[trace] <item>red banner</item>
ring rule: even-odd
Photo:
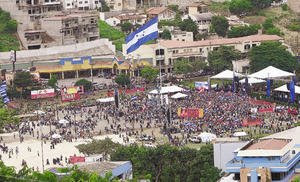
[[[298,115],[298,110],[297,109],[293,109],[289,108],[288,111],[289,114]]]
[[[61,100],[64,102],[73,101],[81,99],[80,98],[80,94],[79,93],[76,93],[72,94],[65,94],[61,95]]]
[[[203,118],[204,113],[202,112],[204,112],[203,109],[187,108],[178,108],[178,113],[177,113],[179,117],[186,118]]]
[[[245,118],[243,121],[242,125],[245,127],[250,126],[258,126],[262,124],[262,120],[258,118]]]
[[[72,87],[66,87],[62,88],[61,93],[61,100],[64,102],[72,101],[77,100],[81,99],[80,98],[80,93],[81,95],[84,91],[83,86],[76,86]]]
[[[42,90],[37,90],[31,91],[31,99],[35,99],[46,98],[56,97],[54,96],[56,95],[54,89],[46,89]]]
[[[250,103],[254,105],[273,105],[274,103],[269,102],[262,100],[260,100],[250,99]]]
[[[260,113],[274,112],[275,109],[272,107],[270,108],[261,108],[257,111]]]

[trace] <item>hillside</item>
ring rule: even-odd
[[[17,29],[17,22],[11,18],[9,13],[4,11],[0,8],[0,52],[3,52],[13,50],[19,50],[19,42],[15,35],[16,35]]]

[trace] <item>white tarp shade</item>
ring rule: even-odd
[[[37,110],[32,113],[37,114],[41,115],[45,114],[45,112],[40,110]]]
[[[184,90],[183,88],[173,85],[173,86],[162,87],[160,91],[160,94],[164,94],[173,93],[180,92]],[[150,92],[148,93],[153,94],[158,94],[158,90],[156,89],[154,90],[153,90]]]
[[[269,66],[257,72],[250,75],[248,76],[251,77],[257,78],[261,79],[276,78],[288,77],[295,76],[295,74],[293,73],[289,73],[291,72],[284,71],[272,66]]]
[[[229,70],[224,70],[226,71],[223,71],[214,76],[210,77],[213,79],[233,79],[233,71]],[[235,76],[239,77],[243,77],[245,76],[239,73],[235,72],[234,71]]]
[[[177,93],[171,96],[172,99],[184,98],[188,96],[188,95],[180,93]]]
[[[110,102],[114,102],[115,98],[114,100],[114,97],[107,97],[109,98],[105,98],[97,99],[97,102],[106,103]]]
[[[62,119],[58,121],[58,123],[63,124],[68,124],[70,122],[64,119]]]
[[[235,137],[240,137],[247,136],[247,133],[245,132],[236,132],[232,135]]]
[[[51,137],[54,139],[58,139],[61,138],[61,135],[57,134],[53,134]]]
[[[216,88],[217,86],[217,84],[213,84],[212,83],[211,88]]]
[[[290,92],[287,88],[286,84],[284,85],[283,85],[275,89],[274,90],[274,91],[285,92],[289,93]],[[300,87],[295,85],[295,92],[296,94],[300,94]]]
[[[251,77],[249,78],[248,79],[248,83],[250,84],[263,83],[267,81],[264,80]],[[245,79],[243,79],[238,82],[242,83],[245,83]]]
[[[199,135],[197,136],[201,138],[201,141],[205,143],[210,142],[216,139],[217,138],[215,134],[204,132]]]

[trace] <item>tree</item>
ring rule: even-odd
[[[5,125],[12,124],[18,124],[19,120],[20,119],[16,117],[16,114],[14,110],[9,109],[5,108],[1,103],[0,108],[0,131],[2,132],[5,126]]]
[[[260,45],[252,48],[249,53],[250,59],[250,71],[255,72],[264,68],[268,66],[272,66],[288,71],[292,72],[296,69],[297,65],[296,59],[291,53],[287,51],[285,46],[281,45],[281,43],[279,42],[273,42],[269,41],[271,42],[264,42]]]
[[[217,181],[220,177],[220,170],[219,170],[213,166],[213,149],[212,145],[206,145],[197,150],[183,147],[183,148],[174,147],[169,145],[160,145],[155,148],[149,148],[142,146],[133,145],[131,146],[123,146],[119,147],[116,151],[112,153],[111,160],[122,161],[127,160],[131,161],[135,170],[134,177],[145,176],[150,176],[153,178],[149,181],[178,181],[182,182],[193,181]]]
[[[184,31],[193,32],[194,36],[198,34],[198,27],[196,23],[197,22],[194,22],[189,16],[189,18],[182,21],[179,26],[182,31]]]
[[[241,55],[241,53],[237,50],[232,47],[225,46],[221,46],[216,50],[209,52],[208,57],[209,66],[213,71],[218,72],[222,71],[226,69],[232,69],[232,61],[240,59]]]
[[[229,9],[231,13],[238,15],[241,15],[249,13],[252,9],[253,8],[251,3],[250,0],[232,0],[229,5]]]
[[[168,29],[164,29],[161,35],[161,38],[167,40],[171,40],[171,33]]]
[[[211,26],[212,30],[216,32],[219,36],[225,37],[228,29],[229,28],[229,24],[227,19],[223,16],[213,16],[212,19]]]
[[[55,75],[53,75],[48,81],[47,85],[56,90],[57,88],[57,84],[58,80],[57,82],[57,76]]]
[[[129,86],[131,83],[129,75],[123,74],[118,75],[115,79],[115,82],[120,86]]]
[[[147,82],[150,83],[154,81],[159,73],[159,70],[149,66],[144,67],[141,71],[141,77],[145,79],[146,79]]]
[[[107,4],[105,0],[100,0],[101,6],[100,11],[103,12],[109,12],[110,10],[110,9]]]
[[[106,154],[104,155],[110,154],[114,151],[117,150],[115,149],[121,145],[117,143],[114,143],[111,139],[107,138],[103,140],[93,140],[90,142],[85,144],[81,144],[75,147],[81,152],[87,155],[98,154]]]
[[[271,6],[271,4],[273,0],[251,0],[252,6],[257,10],[263,9]]]
[[[21,98],[23,95],[23,91],[27,89],[32,87],[34,82],[33,80],[33,76],[29,73],[31,72],[25,71],[20,71],[22,72],[17,72],[14,77],[13,84],[14,82],[14,85],[17,89],[21,89]]]
[[[253,35],[257,34],[259,29],[260,29],[260,25],[244,25],[246,26],[242,26],[232,27],[231,30],[228,31],[228,36],[229,38],[240,37],[246,36]]]
[[[17,30],[17,21],[15,20],[11,20],[13,19],[9,20],[6,24],[5,28],[5,32],[10,33],[15,33]]]
[[[132,31],[133,27],[134,28],[133,24],[129,22],[124,22],[126,23],[121,24],[121,29],[122,31],[127,33]]]
[[[276,35],[281,36],[282,34],[282,33],[279,28],[275,27],[273,23],[273,20],[271,18],[267,18],[263,24],[262,23],[263,29],[263,33],[265,33],[271,35]]]
[[[85,91],[90,91],[92,88],[92,82],[85,79],[82,79],[78,80],[75,84],[75,86],[83,86]]]
[[[176,74],[186,74],[192,72],[192,66],[187,59],[182,59],[180,60],[176,60],[174,63],[173,67]]]

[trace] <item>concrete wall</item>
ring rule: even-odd
[[[216,143],[213,145],[214,149],[214,166],[222,170],[223,171],[225,171],[226,167],[226,163],[233,159],[234,158],[234,154],[233,153],[236,149],[240,148],[246,144],[246,142],[242,142],[243,141],[239,142],[221,143]]]
[[[299,13],[300,13],[300,0],[288,0],[288,4],[289,8],[293,10],[294,12]]]

